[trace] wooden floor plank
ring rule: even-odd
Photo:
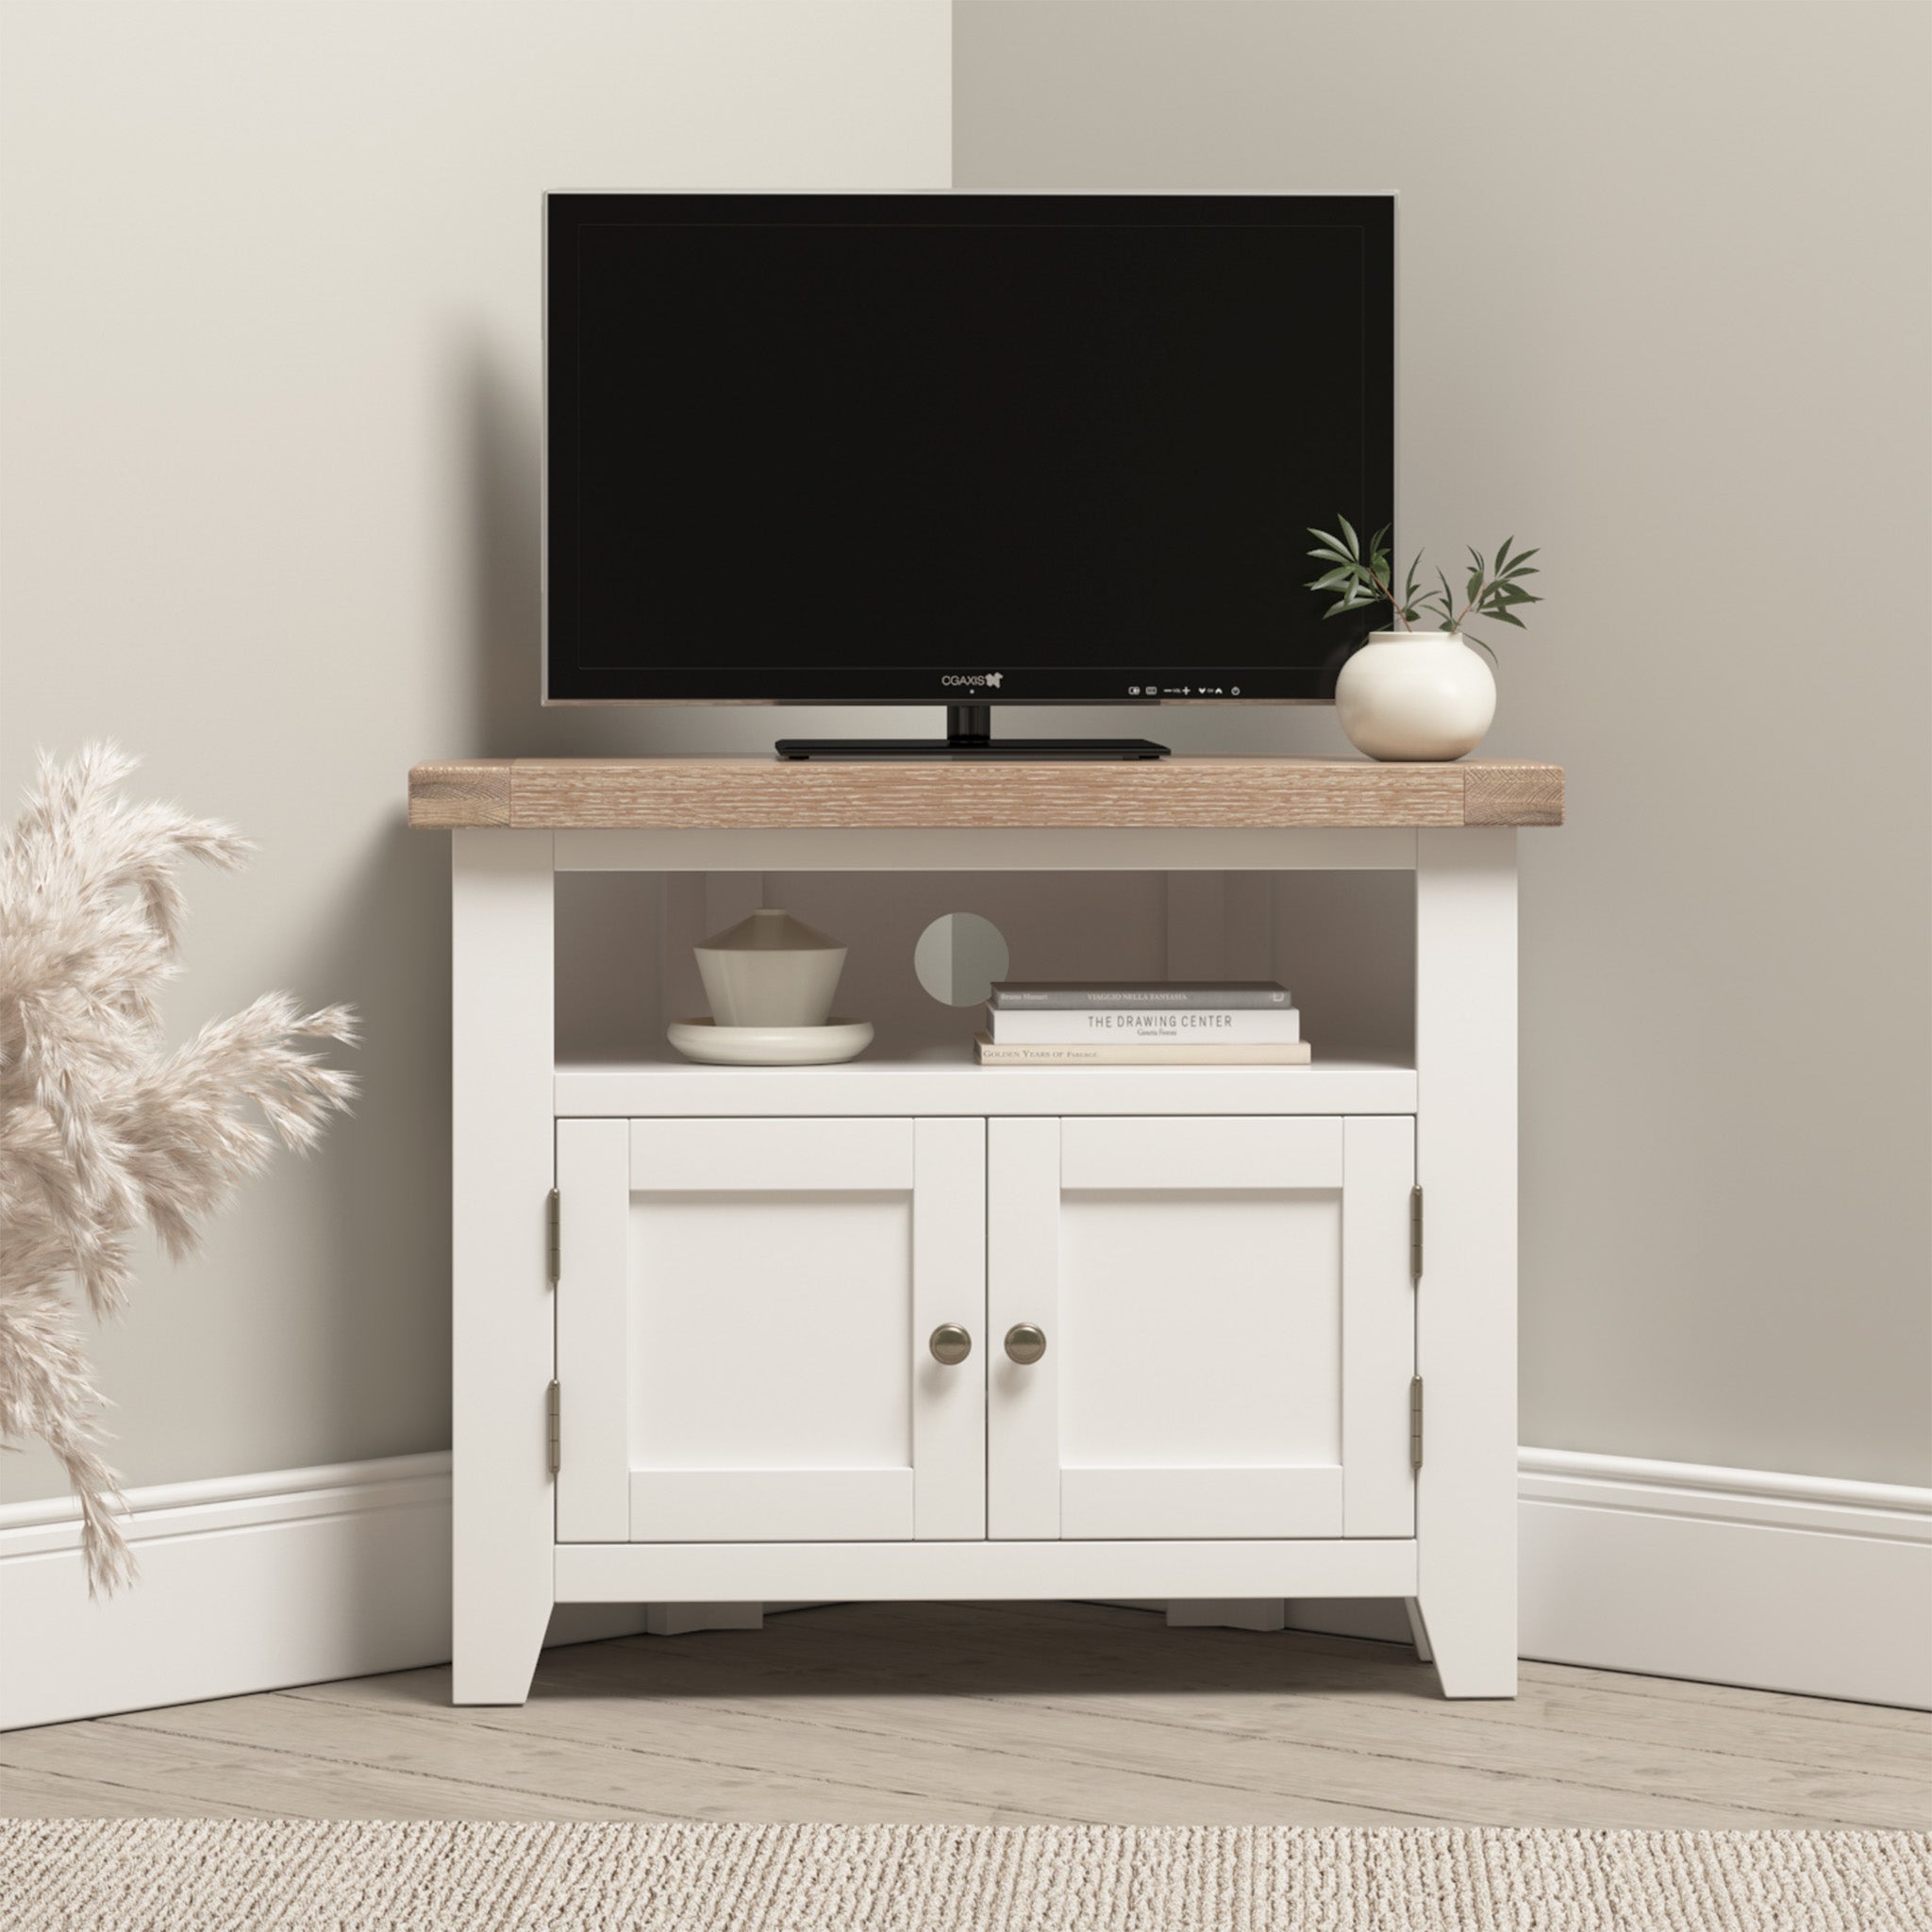
[[[1755,1711],[1776,1710],[1795,1719],[1925,1736],[1929,1718],[1923,1711],[1878,1704],[1858,1703],[1707,1682],[1524,1659],[1518,1664],[1521,1682],[1588,1684],[1613,1694],[1687,1705]],[[1164,1619],[1145,1610],[1075,1602],[1030,1603],[992,1602],[935,1607],[986,1620],[1015,1613],[1033,1623],[1087,1624],[1094,1618],[1112,1627],[1144,1627],[1152,1621],[1164,1627]],[[1415,1654],[1407,1647],[1315,1632],[1288,1632],[1296,1646],[1308,1652],[1356,1657],[1369,1651],[1391,1652],[1412,1661]],[[841,1611],[874,1613],[889,1627],[907,1605],[872,1604],[839,1606]],[[1480,1703],[1481,1708],[1507,1712],[1511,1706],[1507,1700]],[[1221,1630],[1214,1635],[1236,1641],[1250,1633]]]
[[[222,1815],[201,1798],[175,1797],[141,1787],[86,1778],[64,1772],[34,1772],[0,1763],[0,1817],[83,1818],[182,1817]]]
[[[900,1821],[968,1817],[976,1822],[1192,1822],[1198,1814],[1258,1819],[1278,1809],[1274,1796],[1204,1778],[1195,1755],[1147,1751],[1145,1764],[1119,1760],[1107,1765],[1102,1806],[1067,1771],[1080,1759],[1039,1751],[1040,1714],[1015,1711],[1012,1724],[980,1725],[976,1736],[938,1739],[775,1707],[749,1712],[717,1702],[641,1700],[622,1683],[614,1694],[575,1696],[525,1708],[454,1711],[441,1700],[418,1702],[406,1710],[308,1699],[301,1715],[251,1699],[191,1707],[115,1724],[165,1724],[174,1735],[223,1745],[280,1738],[306,1755],[329,1759],[353,1750],[390,1769],[419,1768],[444,1775],[467,1762],[476,1782],[513,1788],[519,1774],[569,1796],[601,1792],[640,1811],[674,1807],[692,1788],[724,1788],[735,1817],[773,1818],[771,1789],[816,1798],[816,1818],[845,1816],[856,1802],[863,1818]],[[1326,1796],[1297,1792],[1312,1822],[1404,1822],[1404,1813],[1355,1791]]]
[[[1365,1697],[1413,1711],[1425,1725],[1483,1724],[1514,1730],[1557,1731],[1795,1764],[1895,1773],[1922,1781],[1932,1776],[1932,1720],[1921,1713],[1879,1709],[1878,1716],[1903,1724],[1867,1724],[1874,1707],[1753,1692],[1714,1721],[1711,1706],[1672,1693],[1685,1688],[1673,1680],[1631,1678],[1575,1667],[1525,1664],[1517,1700],[1441,1700],[1432,1672],[1407,1647],[1297,1632],[1290,1641],[1297,1655],[1286,1673],[1253,1633],[1221,1629],[1173,1631],[1144,1613],[1093,1607],[1108,1620],[1104,1629],[1086,1628],[1078,1648],[1056,1646],[1037,1679],[1010,1674],[1003,1689],[1039,1689],[1076,1669],[1112,1670],[1124,1685],[1137,1689],[1156,1671],[1165,1690],[1248,1699],[1303,1699],[1314,1690],[1353,1703]],[[912,1647],[919,1638],[888,1625],[863,1629],[866,1643]],[[1024,1670],[1026,1656],[1008,1643],[1002,1652]],[[1664,1694],[1631,1694],[1636,1686],[1654,1686]],[[994,1644],[997,1637],[974,1635],[966,1641]],[[952,1625],[964,1637],[974,1625]]]
[[[1853,1702],[1667,1676],[1647,1675],[1524,1658],[1518,1663],[1521,1683],[1581,1683],[1600,1688],[1607,1693],[1686,1706],[1745,1711],[1777,1711],[1797,1720],[1924,1737],[1928,1722],[1925,1712],[1892,1706]],[[992,1604],[971,1607],[992,1613],[1014,1608],[1040,1612],[1055,1621],[1080,1621],[1085,1610],[1097,1609],[1125,1622],[1146,1619],[1148,1612],[1070,1603],[1048,1605]],[[1357,1655],[1364,1647],[1413,1655],[1407,1645],[1367,1644],[1362,1640],[1312,1632],[1293,1632],[1296,1643],[1341,1656]],[[1484,1708],[1507,1711],[1507,1700],[1483,1704]],[[1246,1633],[1224,1631],[1218,1634],[1234,1639]],[[869,1606],[889,1611],[897,1606]]]
[[[640,1657],[653,1660],[635,1688],[656,1696],[755,1697],[763,1690],[781,1695],[869,1695],[890,1653],[892,1686],[920,1692],[969,1686],[974,1694],[1027,1697],[1066,1707],[1067,1698],[1135,1699],[1152,1680],[1163,1716],[1181,1699],[1215,1730],[1264,1727],[1343,1742],[1363,1733],[1333,1709],[1370,1704],[1393,1713],[1438,1757],[1474,1750],[1494,1765],[1507,1740],[1536,1739],[1555,1768],[1605,1745],[1629,1759],[1629,1777],[1604,1780],[1647,1790],[1659,1748],[1686,1753],[1686,1775],[1696,1790],[1735,1777],[1769,1784],[1774,1765],[1814,1773],[1873,1773],[1905,1778],[1914,1798],[1932,1778],[1932,1729],[1838,1736],[1816,1723],[1792,1724],[1778,1711],[1741,1711],[1715,1725],[1707,1708],[1655,1701],[1638,1706],[1593,1691],[1593,1673],[1564,1672],[1562,1681],[1532,1680],[1517,1701],[1447,1702],[1438,1695],[1432,1674],[1405,1648],[1341,1641],[1336,1651],[1311,1651],[1297,1639],[1291,1671],[1275,1664],[1281,1645],[1253,1633],[1218,1630],[1174,1631],[1144,1617],[1135,1625],[1089,1630],[1079,1648],[1017,1646],[983,1621],[853,1629],[842,1609],[775,1621],[749,1644],[720,1639],[635,1640]],[[576,1667],[560,1658],[545,1683],[558,1691],[575,1680]],[[623,1648],[598,1646],[596,1659],[621,1657]],[[1729,1757],[1731,1768],[1704,1760]],[[675,1668],[687,1659],[697,1674]]]
[[[125,1802],[110,1815],[156,1815],[433,1818],[482,1816],[528,1819],[635,1816],[624,1807],[606,1802],[587,1804],[567,1793],[546,1791],[541,1776],[531,1776],[524,1789],[501,1789],[485,1780],[325,1758],[297,1749],[247,1746],[234,1741],[140,1730],[126,1720],[110,1719],[0,1737],[0,1792],[9,1792],[12,1776],[73,1775],[120,1794]],[[8,1803],[15,1813],[29,1808]]]
[[[1229,1785],[1293,1799],[1323,1791],[1361,1804],[1382,1803],[1391,1774],[1431,1814],[1474,1822],[1587,1823],[1656,1815],[1657,1803],[1703,1810],[1720,1787],[1725,1812],[1826,1823],[1915,1825],[1924,1813],[1924,1780],[1710,1755],[1539,1728],[1472,1724],[1441,1700],[1391,1708],[1360,1697],[1334,1698],[1265,1690],[1185,1699],[1106,1690],[1020,1696],[944,1689],[949,1674],[971,1686],[975,1674],[957,1672],[957,1657],[894,1677],[895,1694],[836,1694],[825,1689],[784,1701],[782,1714],[720,1689],[703,1701],[708,1722],[733,1710],[752,1723],[803,1721],[885,1737],[944,1740],[959,1750],[997,1739],[1002,1749],[1103,1775],[1154,1757],[1218,1805]],[[598,1709],[625,1724],[638,1698],[671,1680],[680,1665],[635,1642],[605,1649],[557,1686],[594,1695]],[[576,1728],[584,1701],[543,1698],[522,1720],[532,1726]],[[1508,1808],[1528,1785],[1534,1815]]]
[[[454,1708],[446,1667],[0,1735],[0,1809],[22,1815],[293,1815],[320,1817],[698,1818],[836,1822],[1457,1823],[1642,1827],[1932,1824],[1932,1725],[1914,1713],[1530,1664],[1516,1702],[1446,1703],[1407,1647],[1305,1634],[1175,1629],[1140,1610],[1073,1605],[845,1605],[769,1618],[764,1631],[622,1640],[547,1651],[526,1707]]]

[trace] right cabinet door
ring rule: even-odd
[[[1408,1227],[1415,1158],[1408,1117],[1303,1117],[992,1119],[988,1135],[988,1534],[994,1539],[1190,1539],[1410,1537],[1415,1523],[1409,1422],[1415,1332]]]

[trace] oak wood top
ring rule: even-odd
[[[1564,774],[1559,765],[1511,760],[1469,760],[1453,763],[1382,763],[1352,758],[1176,757],[1150,762],[787,762],[760,756],[619,759],[475,759],[418,764],[409,774],[409,824],[427,828],[636,829],[1122,827],[1220,828],[1557,825],[1563,821]]]

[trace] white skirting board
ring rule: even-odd
[[[1932,1490],[1527,1449],[1520,1454],[1521,1654],[1525,1657],[1932,1709]]]
[[[90,1605],[79,1564],[76,1512],[60,1500],[0,1506],[0,1730],[436,1663],[449,1658],[449,1457],[427,1455],[131,1491],[129,1529],[143,1574],[131,1591]],[[1932,1709],[1932,1491],[1528,1449],[1521,1452],[1521,1652],[1528,1657]],[[1400,1603],[1291,1603],[1291,1624],[1401,1640],[1407,1632]],[[645,1628],[641,1607],[582,1605],[556,1612],[549,1641],[581,1641]]]
[[[77,1510],[63,1499],[0,1506],[0,1730],[446,1662],[450,1655],[450,1456],[445,1452],[130,1491],[127,1532],[141,1568],[137,1584],[111,1598],[89,1602],[79,1554]],[[642,1611],[628,1607],[578,1606],[555,1613],[548,1641],[575,1641],[642,1629]]]
[[[1525,1447],[1519,1452],[1519,1655],[1526,1658],[1919,1708],[1932,1708],[1932,1490]],[[1401,1605],[1369,1600],[1290,1603],[1290,1626],[1401,1641],[1409,1634]]]

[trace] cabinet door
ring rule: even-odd
[[[557,1530],[560,1541],[711,1541],[974,1539],[984,1536],[984,1124],[971,1120],[710,1120],[559,1121],[560,1275],[558,1297],[560,1438]],[[934,1358],[932,1330],[950,1323],[970,1331],[972,1355],[950,1367]]]
[[[1214,1118],[999,1119],[989,1124],[989,1535],[1004,1539],[1322,1538],[1413,1534],[1408,1406],[1414,1350],[1407,1232],[1414,1141],[1408,1118]],[[1041,1331],[1045,1351],[1030,1363],[1012,1360],[1004,1342],[1015,1326]]]

